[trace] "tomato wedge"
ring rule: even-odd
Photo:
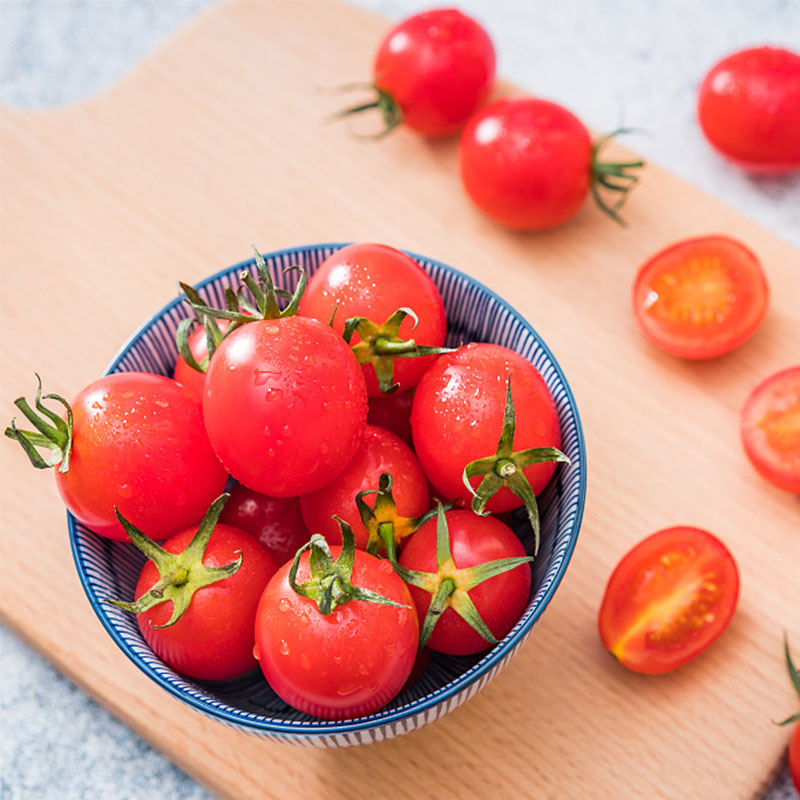
[[[633,309],[638,322],[648,337],[659,347],[667,352],[680,357],[698,359],[722,355],[741,345],[757,330],[766,312],[769,290],[764,272],[756,255],[740,242],[722,235],[712,235],[680,241],[654,255],[640,270],[635,281],[633,293]]]
[[[741,414],[741,434],[744,447],[749,459],[762,476],[779,487],[800,494],[800,365],[773,374],[756,387],[746,401]]]
[[[681,666],[694,658],[718,638],[730,622],[736,607],[739,590],[739,576],[735,561],[725,546],[712,533],[693,527],[679,526],[658,531],[640,542],[624,556],[610,577],[599,613],[599,631],[604,646],[627,668],[643,674],[662,674]]]

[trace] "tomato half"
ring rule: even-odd
[[[704,79],[699,91],[698,114],[703,132],[718,152],[747,171],[762,174],[780,174],[800,168],[800,55],[782,48],[759,47],[739,51],[723,59],[710,70]]]
[[[751,462],[763,477],[779,487],[800,494],[800,365],[779,372],[769,377],[757,386],[749,396],[742,410],[740,430],[745,450]]]
[[[659,531],[640,542],[624,556],[609,579],[599,613],[598,625],[603,644],[626,668],[645,674],[661,674],[681,666],[697,656],[718,638],[728,625],[735,611],[739,592],[739,575],[734,559],[721,541],[707,531],[692,527],[680,526]]]
[[[761,324],[767,309],[769,290],[764,272],[756,255],[740,242],[722,235],[712,235],[680,241],[654,255],[639,270],[633,288],[633,309],[637,320],[647,336],[660,348],[676,356],[695,359],[715,357],[735,349],[752,336]]]

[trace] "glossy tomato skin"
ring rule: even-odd
[[[642,674],[662,674],[678,668],[694,658],[712,644],[728,626],[737,605],[739,590],[739,573],[733,557],[721,541],[705,530],[686,526],[678,526],[657,532],[640,542],[624,556],[609,579],[599,613],[598,623],[602,643],[625,667]]]
[[[451,510],[446,513],[453,559],[456,568],[464,568],[503,558],[527,556],[523,546],[512,530],[492,517],[480,517],[471,511]],[[527,603],[531,586],[531,570],[529,564],[525,563],[507,572],[490,578],[469,591],[469,595],[483,620],[498,640],[502,639],[511,629],[521,616]],[[430,649],[453,655],[465,655],[480,652],[491,646],[449,606],[439,619],[427,644]],[[436,547],[436,518],[427,522],[411,536],[399,558],[400,565],[408,569],[431,573],[437,572]],[[409,586],[421,627],[433,595],[417,587]]]
[[[364,317],[381,327],[400,307],[409,307],[418,315],[419,323],[415,329],[412,317],[407,317],[400,326],[399,336],[406,340],[413,338],[417,344],[438,347],[444,344],[446,332],[446,317],[442,298],[434,282],[416,262],[403,252],[382,244],[360,243],[344,247],[327,258],[310,279],[299,306],[299,315],[313,317],[327,325],[336,310],[332,328],[339,334],[343,332],[346,320],[352,317]],[[400,358],[394,359],[394,381],[399,384],[399,392],[407,391],[416,384],[435,356]],[[364,363],[363,368],[369,396],[381,395],[373,366]],[[351,345],[360,341],[357,332],[351,340]]]
[[[209,438],[222,463],[239,482],[258,492],[277,497],[297,496],[315,490],[337,476],[345,467],[359,444],[367,414],[367,399],[362,370],[345,342],[326,325],[307,317],[292,317],[247,323],[223,340],[209,366],[203,396],[203,413]]]
[[[189,366],[179,354],[173,374],[174,379],[193,391],[198,397],[202,398],[206,373],[198,371]],[[191,353],[198,363],[202,362],[208,355],[208,344],[204,328],[199,324],[188,337],[188,342]],[[224,333],[230,325],[229,320],[217,320],[218,327]]]
[[[334,609],[328,617],[321,615],[315,602],[294,592],[288,581],[289,563],[280,568],[265,589],[258,607],[255,632],[259,663],[269,684],[282,699],[296,709],[320,718],[334,720],[353,718],[375,712],[396,696],[409,676],[415,662],[419,633],[416,611],[405,583],[395,574],[389,562],[356,549],[351,583],[373,591],[407,607],[402,608],[361,601],[351,601]],[[306,551],[300,558],[297,580],[300,584],[309,578],[309,555]],[[342,549],[335,545],[331,549],[335,559]]]
[[[800,365],[773,374],[757,386],[749,396],[742,410],[740,428],[744,448],[751,462],[762,476],[778,487],[800,495]]]
[[[411,422],[417,457],[433,487],[448,499],[460,499],[467,504],[472,500],[462,481],[462,473],[467,464],[476,459],[494,455],[501,435],[509,372],[516,417],[516,430],[513,445],[515,451],[544,446],[561,448],[561,433],[555,406],[546,384],[533,365],[518,353],[499,345],[471,343],[455,352],[441,356],[424,375],[417,388],[412,409]],[[524,473],[537,495],[546,486],[555,471],[555,463],[550,462],[526,467]],[[486,508],[493,513],[506,511],[522,506],[522,500],[504,487],[488,501]],[[475,488],[482,477],[476,476],[470,481]]]
[[[351,525],[357,548],[366,549],[369,535],[360,517],[355,501],[356,494],[363,490],[377,490],[381,473],[388,472],[393,476],[392,492],[399,516],[414,517],[424,514],[429,508],[429,492],[426,478],[413,452],[404,442],[388,430],[367,424],[365,428],[361,444],[345,470],[335,479],[320,489],[300,498],[300,505],[306,528],[313,533],[321,533],[329,543],[341,543],[340,528],[333,518],[334,514]],[[363,499],[369,506],[374,507],[375,497],[371,495]]]
[[[798,792],[800,792],[800,723],[795,725],[789,749],[789,765],[794,784]]]
[[[196,591],[186,611],[174,625],[159,629],[150,625],[164,625],[172,616],[172,603],[167,601],[137,616],[137,622],[145,640],[159,657],[181,674],[201,680],[227,680],[241,675],[258,666],[253,655],[256,609],[263,590],[279,566],[264,546],[247,533],[231,526],[217,523],[202,560],[205,566],[220,567],[235,561],[241,551],[243,564],[232,576]],[[142,569],[135,592],[137,599],[157,582],[160,574],[151,560]],[[169,553],[181,553],[198,530],[193,527],[170,538],[162,545]]]
[[[370,396],[367,423],[375,425],[390,430],[408,444],[412,444],[410,417],[413,403],[414,389],[404,392],[397,392],[386,395]]]
[[[581,206],[590,188],[592,144],[588,131],[580,120],[567,110],[552,102],[530,97],[517,97],[496,101],[474,115],[464,130],[459,145],[459,167],[463,185],[470,198],[489,217],[502,225],[518,230],[539,230],[557,226],[572,217]]]
[[[220,522],[236,527],[247,532],[257,539],[267,548],[279,565],[293,558],[298,549],[306,543],[310,537],[303,521],[298,498],[276,498],[261,494],[239,484],[233,488],[220,516]]]
[[[201,519],[210,504],[225,488],[227,473],[213,451],[205,431],[200,404],[192,392],[171,379],[153,374],[129,372],[108,375],[90,384],[73,401],[73,443],[68,472],[55,472],[57,487],[65,504],[75,517],[97,534],[117,541],[128,541],[128,536],[116,518],[114,508],[149,537],[159,541]]]
[[[404,20],[390,31],[380,45],[376,54],[373,69],[374,82],[377,87],[389,92],[403,113],[403,124],[424,135],[434,137],[444,136],[456,132],[488,97],[494,81],[496,59],[492,42],[485,30],[474,20],[455,9],[437,9],[421,13]]]
[[[704,134],[717,151],[734,163],[750,172],[758,174],[780,174],[800,168],[800,55],[785,49],[769,47],[757,47],[736,52],[717,63],[705,77],[699,91],[698,116]]]
[[[633,308],[637,322],[651,341],[666,352],[683,358],[701,359],[719,356],[731,351],[747,341],[758,329],[766,313],[769,299],[769,289],[763,269],[757,256],[741,242],[722,235],[711,235],[682,240],[655,254],[639,270],[633,287]]]

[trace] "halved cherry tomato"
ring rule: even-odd
[[[696,359],[718,356],[733,350],[752,336],[760,325],[766,312],[769,292],[765,275],[757,256],[740,242],[722,235],[712,235],[680,241],[659,252],[646,262],[637,275],[633,290],[633,308],[638,322],[649,338],[660,348],[673,355]]]
[[[624,556],[610,577],[599,613],[599,632],[604,645],[627,669],[646,674],[661,674],[681,666],[694,658],[718,638],[728,625],[736,608],[739,590],[739,577],[736,563],[727,548],[712,533],[693,527],[679,526],[659,531],[640,542]]]
[[[745,450],[751,462],[763,477],[779,487],[800,494],[800,365],[773,374],[757,386],[749,396],[742,410],[741,419],[741,435]]]

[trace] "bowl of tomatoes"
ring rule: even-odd
[[[256,626],[256,652],[261,668],[226,672],[226,661],[242,657],[232,651],[191,641],[192,633],[171,645],[172,665],[158,655],[157,633],[172,625],[166,602],[149,610],[151,627],[143,626],[131,612],[134,603],[108,601],[139,597],[147,569],[151,569],[150,584],[159,577],[147,556],[120,535],[98,535],[70,513],[67,520],[77,571],[91,604],[109,635],[135,664],[166,691],[210,717],[257,735],[318,746],[347,746],[391,738],[431,722],[466,701],[490,681],[522,646],[562,580],[575,546],[582,517],[586,486],[585,448],[576,403],[560,366],[532,325],[494,292],[457,269],[427,257],[392,251],[414,261],[440,294],[447,317],[440,349],[422,349],[393,373],[385,374],[376,366],[370,395],[379,395],[378,384],[390,393],[405,381],[418,382],[409,421],[414,433],[413,444],[432,487],[430,511],[416,519],[419,530],[400,550],[395,569],[413,585],[399,593],[389,583],[399,580],[387,561],[362,553],[365,535],[359,526],[337,520],[339,539],[333,547],[318,533],[281,566],[282,583],[268,609],[259,608]],[[482,370],[497,353],[503,352],[504,364],[514,363],[512,378],[494,374],[479,379],[492,384],[507,405],[500,409],[504,433],[512,425],[508,446],[525,431],[525,408],[543,393],[551,404],[560,444],[557,457],[541,457],[541,448],[514,454],[536,464],[535,496],[523,507],[509,510],[515,503],[503,505],[503,487],[494,498],[472,501],[481,514],[440,502],[455,497],[456,488],[448,493],[448,461],[457,460],[461,443],[475,422],[459,410],[468,407],[453,401],[451,388],[456,384],[478,396],[481,384],[469,384],[478,364]],[[262,466],[278,458],[284,466],[270,474],[275,495],[299,495],[304,520],[318,529],[333,525],[330,514],[317,525],[314,516],[334,495],[325,479],[325,453],[347,434],[348,414],[365,414],[349,388],[347,370],[338,369],[330,381],[340,381],[315,413],[302,408],[283,425],[271,445],[249,453],[240,465],[231,466],[225,448],[236,439],[238,422],[253,415],[245,408],[233,407],[234,397],[241,401],[241,387],[219,392],[221,410],[212,421],[213,403],[205,397],[202,406],[209,437],[215,424],[225,444],[211,441],[226,470],[241,481],[240,469],[247,474],[246,482],[264,491]],[[487,642],[432,648],[447,632],[426,630],[423,641],[431,643],[414,660],[417,648],[395,644],[393,626],[413,631],[414,645],[427,620],[408,611],[426,587],[423,546],[434,548],[436,561],[444,562],[442,541],[452,547],[451,562],[458,561],[463,530],[477,520],[486,525],[480,536],[513,539],[510,550],[498,549],[498,556],[516,556],[491,574],[512,569],[525,577],[514,590],[524,592],[519,607],[504,609],[502,596],[480,610],[493,630],[496,615],[508,617],[501,637],[486,631]],[[231,300],[248,275],[247,287],[266,270],[282,306],[291,305],[299,282],[310,281],[334,254],[347,252],[344,244],[317,244],[272,252],[234,265],[207,278],[191,290],[194,307],[233,308]],[[315,654],[326,652],[327,641],[311,649],[298,647],[293,628],[288,622],[296,596],[312,597],[321,606],[335,604],[349,590],[357,601],[346,608],[374,608],[375,627],[369,635],[354,635],[346,648],[355,688],[327,685],[328,668],[314,662]],[[191,311],[183,298],[176,298],[140,327],[120,349],[105,374],[118,381],[140,372],[172,377],[180,358],[174,342]],[[352,705],[349,711],[343,699],[369,679],[366,666],[382,658],[391,664],[406,664],[382,707]],[[300,330],[282,354],[293,363],[326,364],[326,336],[335,325],[333,320]],[[216,524],[224,500],[217,498],[195,536],[185,534],[179,546],[155,546],[119,515],[131,539],[136,535],[157,552],[147,554],[158,567],[161,558],[167,569],[180,569],[180,554]],[[410,413],[371,405],[367,439],[410,454],[412,450],[402,442],[402,421],[393,434],[381,426],[393,427],[392,414]],[[258,387],[268,405],[283,403],[305,373],[294,373],[278,376],[258,373],[249,383]],[[374,491],[358,493],[365,529],[380,530],[381,526],[368,524],[392,497],[392,477],[387,471]],[[230,534],[229,552],[218,556],[206,582],[221,581],[230,571],[232,584],[241,559],[258,560]],[[216,348],[205,379],[211,381],[212,369],[224,376],[235,372],[235,360],[251,346],[241,334],[236,347]],[[211,666],[175,669],[181,654],[196,645]],[[369,324],[348,319],[340,323],[346,340],[369,339]],[[257,296],[251,307],[230,312],[219,327],[236,323],[235,314],[255,314],[270,302]],[[311,453],[299,452],[310,434],[327,425],[324,443]],[[394,480],[395,497],[400,504],[401,477],[415,471],[399,455]],[[445,406],[433,408],[438,386],[461,368],[460,376],[444,394]],[[356,577],[369,568],[377,574],[377,591],[361,590]],[[436,424],[444,420],[449,443],[443,460],[443,446],[434,442]],[[409,327],[421,332],[426,322],[406,309],[395,321],[398,325],[409,315]],[[492,483],[494,473],[486,476],[476,463],[473,485]],[[408,348],[386,332],[393,324],[391,317],[381,330],[395,348]],[[304,677],[305,681],[284,680],[279,671],[289,663],[291,675]],[[168,502],[167,514],[188,501],[183,495]],[[399,409],[411,403],[411,392],[400,392]],[[259,626],[281,631],[280,635],[259,634]],[[278,328],[267,323],[261,332],[268,337]],[[531,504],[538,510],[537,525],[532,525]],[[313,311],[314,297],[312,291],[304,309]],[[411,547],[425,533],[429,544]],[[500,511],[502,522],[482,515]],[[327,700],[339,711],[326,714]],[[260,434],[276,435],[261,423]],[[308,622],[308,614],[302,609],[297,618]],[[511,400],[513,379],[517,417]],[[384,540],[387,555],[394,538]],[[423,477],[425,498],[431,489]],[[539,464],[541,459],[568,463]],[[311,393],[320,387],[308,380]],[[242,593],[250,592],[242,578]],[[420,306],[425,299],[415,290]],[[269,641],[278,643],[267,653]],[[242,325],[255,333],[257,326]],[[283,591],[290,583],[293,593]]]

